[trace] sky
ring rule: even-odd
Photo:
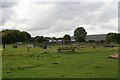
[[[0,3],[0,13],[2,13],[0,16],[0,30],[7,29],[17,29],[22,31],[26,31],[30,33],[33,37],[36,36],[41,36],[54,37],[52,36],[58,37],[62,37],[66,34],[73,36],[74,32],[74,30],[78,27],[84,27],[87,32],[88,35],[95,34],[106,34],[110,32],[118,32],[118,1],[120,0],[105,0],[107,1],[101,0],[97,0],[99,1],[93,0],[76,0],[72,1],[65,0],[67,1],[59,0],[56,1],[54,0],[49,1],[47,0],[42,1],[38,0],[16,0],[18,1],[10,0],[5,0],[1,2]]]

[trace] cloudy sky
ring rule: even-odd
[[[65,35],[66,34],[73,35],[75,28],[80,27],[84,27],[88,34],[105,34],[109,32],[118,32],[118,1],[120,0],[112,0],[104,2],[105,1],[98,2],[93,0],[88,2],[84,0],[84,1],[80,0],[75,2],[65,1],[67,2],[61,1],[56,2],[54,1],[50,2],[46,1],[47,2],[40,1],[42,2],[35,0],[37,1],[24,0],[20,0],[16,2],[14,1],[2,1],[0,4],[0,12],[2,12],[2,15],[0,15],[0,30],[5,29],[18,29],[20,30],[29,32],[32,36],[37,36],[37,35],[41,36],[61,37]]]

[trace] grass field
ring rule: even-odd
[[[115,52],[117,52],[117,49],[101,47],[95,47],[97,48],[89,47],[85,47],[78,49],[75,50],[77,51],[73,53],[67,52],[57,53],[56,50],[59,47],[55,46],[51,46],[51,49],[43,49],[39,47],[35,47],[30,49],[30,52],[27,52],[27,49],[25,45],[19,45],[17,49],[13,50],[12,45],[7,45],[6,47],[6,51],[4,51],[2,52],[3,64],[3,78],[117,78],[118,76],[118,59],[114,59],[108,58],[108,56]],[[76,53],[80,53],[81,54],[76,54]]]

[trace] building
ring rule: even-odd
[[[105,34],[97,34],[95,35],[87,35],[86,37],[86,41],[91,41],[89,40],[98,41],[102,41],[103,40],[104,41],[105,40],[107,35]],[[75,41],[75,37],[73,37],[75,36],[71,37],[71,41]]]
[[[71,42],[71,40],[63,40],[62,39],[61,44],[67,44]]]
[[[91,41],[89,40],[98,41],[102,41],[103,39],[103,42],[106,38],[106,34],[99,34],[95,35],[87,35],[86,37],[86,41]]]
[[[52,42],[61,42],[63,40],[54,40],[50,39],[47,41]]]

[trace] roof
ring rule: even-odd
[[[106,34],[96,34],[94,35],[87,35],[86,37],[86,41],[92,40],[99,41],[107,39],[106,38]],[[74,35],[73,37],[72,35],[71,39],[75,39]]]
[[[87,35],[86,37],[86,41],[92,40],[99,41],[107,39],[106,38],[106,34],[98,34],[96,35]]]

